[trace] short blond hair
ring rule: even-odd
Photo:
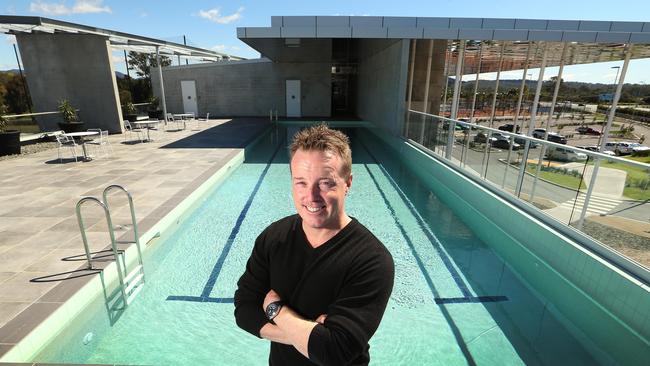
[[[351,175],[352,159],[349,138],[343,132],[329,128],[325,123],[323,123],[301,130],[294,135],[292,143],[289,147],[291,161],[296,151],[300,150],[309,151],[325,151],[334,153],[340,156],[342,161],[341,176],[347,179]]]

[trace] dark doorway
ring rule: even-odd
[[[331,98],[331,113],[332,117],[344,118],[345,117],[356,118],[356,86],[357,65],[356,54],[354,44],[354,40],[348,39],[334,39],[332,46],[331,88],[332,93]]]

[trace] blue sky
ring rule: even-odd
[[[255,26],[270,26],[270,16],[275,15],[337,15],[473,17],[640,21],[650,21],[650,1],[609,0],[573,1],[562,0],[531,1],[495,0],[491,1],[459,0],[411,0],[407,2],[355,0],[301,1],[290,0],[286,1],[251,0],[207,1],[202,0],[182,1],[126,0],[2,0],[0,14],[41,16],[182,43],[182,38],[185,34],[189,44],[254,59],[260,55],[236,38],[236,27]],[[621,65],[621,62],[565,67],[564,80],[612,83],[616,72],[611,66]],[[632,61],[625,80],[634,83],[650,83],[650,59]],[[0,70],[13,69],[17,67],[12,45],[13,36],[2,35],[0,43]],[[124,61],[119,52],[115,52],[114,59],[116,69],[124,72]],[[549,68],[544,74],[546,79],[557,74],[557,68]],[[505,73],[502,78],[521,78],[521,72]],[[537,72],[532,70],[533,77],[537,77]]]

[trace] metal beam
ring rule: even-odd
[[[617,85],[613,101],[609,112],[607,124],[603,133],[603,138],[599,147],[599,152],[603,151],[608,139],[608,137],[614,118],[616,109],[621,93],[630,59],[631,58],[633,45],[629,43],[626,48],[624,61],[620,76]],[[578,230],[582,230],[588,207],[596,181],[600,164],[600,159],[597,159],[594,164],[588,189],[581,212],[580,217],[576,226]]]
[[[550,127],[550,122],[553,115],[557,98],[559,91],[563,73],[564,62],[569,45],[569,43],[565,43],[563,48],[557,77],[548,118],[547,119],[545,126],[546,131],[545,135],[545,139],[547,139],[548,134]],[[534,178],[533,184],[529,198],[529,202],[532,203],[535,195],[538,178],[540,174],[542,164],[545,151],[547,147],[545,144],[542,144]]]
[[[546,64],[548,52],[548,44],[544,44],[543,54],[535,94],[530,118],[529,127],[527,135],[531,136],[533,131],[538,107]],[[530,140],[526,140],[524,151],[520,165],[517,183],[515,189],[515,196],[520,197],[527,161],[528,154],[530,147]]]
[[[451,121],[449,121],[447,146],[444,157],[450,160],[452,155],[455,127],[455,123],[454,121],[457,117],[458,107],[461,85],[464,60],[465,40],[459,40],[460,45],[458,51],[453,95],[451,109]]]

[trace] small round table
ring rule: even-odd
[[[139,126],[146,126],[147,136],[147,141],[153,141],[150,137],[150,133],[149,133],[151,125],[155,125],[161,122],[158,120],[140,120],[142,121],[137,121],[131,122],[132,125]]]
[[[85,141],[86,143],[86,137],[91,136],[99,135],[99,132],[95,131],[81,131],[83,132],[78,132],[64,133],[63,136],[75,138],[79,139],[81,143],[84,157],[84,161],[88,161],[92,160],[92,158],[87,152],[86,146]]]

